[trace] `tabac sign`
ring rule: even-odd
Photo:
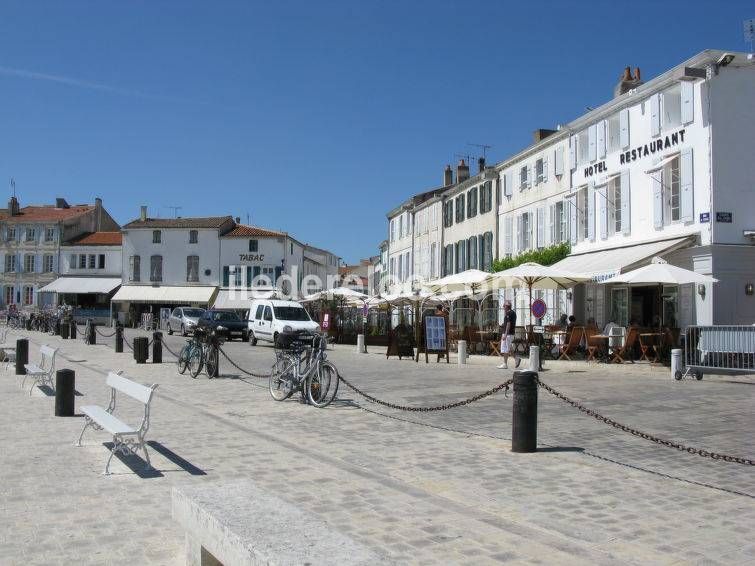
[[[243,253],[239,255],[239,259],[240,263],[246,263],[263,262],[266,254],[247,254]]]

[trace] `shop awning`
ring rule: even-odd
[[[276,297],[277,290],[268,288],[262,289],[249,289],[244,288],[240,289],[219,289],[212,308],[221,309],[243,310],[250,309],[251,301],[255,299],[267,299]]]
[[[200,286],[160,286],[138,285],[123,285],[114,296],[112,300],[114,302],[159,303],[190,304],[194,303],[209,304],[216,290],[216,287]]]
[[[108,294],[122,284],[121,278],[81,277],[59,277],[58,279],[40,289],[39,292],[53,292],[63,294]]]
[[[605,281],[632,268],[637,267],[639,263],[650,260],[654,256],[672,251],[684,247],[691,241],[691,237],[678,238],[642,244],[571,255],[552,266],[588,276],[594,281]]]

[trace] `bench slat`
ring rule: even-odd
[[[25,364],[25,368],[27,372],[27,373],[32,374],[43,373],[47,373],[47,371],[33,364]]]
[[[91,406],[85,406],[81,407],[81,412],[88,416],[104,429],[112,434],[124,434],[133,433],[137,432],[134,428],[124,423],[101,407],[93,405]]]
[[[139,384],[113,372],[108,374],[106,382],[107,385],[145,404],[149,404],[153,393],[153,390],[149,387]]]

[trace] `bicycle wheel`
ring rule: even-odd
[[[320,362],[318,369],[309,376],[306,389],[309,403],[319,408],[327,407],[336,398],[339,382],[338,374],[334,365],[328,361]]]
[[[183,346],[179,354],[177,362],[178,370],[180,374],[184,374],[188,368],[188,361],[190,348],[190,344],[188,343]]]
[[[218,376],[219,370],[219,356],[218,349],[214,347],[210,347],[206,357],[205,368],[209,379],[211,379]]]
[[[188,364],[190,373],[193,378],[197,378],[197,377],[202,370],[204,363],[204,358],[203,351],[201,347],[194,347],[191,351],[189,355]]]
[[[282,401],[290,397],[293,392],[293,383],[295,368],[293,362],[285,357],[280,357],[273,365],[269,379],[269,390],[272,398],[277,401]]]

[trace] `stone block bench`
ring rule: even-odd
[[[172,493],[172,516],[186,531],[186,564],[191,566],[282,565],[331,565],[336,564],[365,565],[388,564],[389,560],[365,546],[336,531],[331,525],[260,488],[253,481],[242,480],[225,483],[206,483],[202,485],[174,487]]]

